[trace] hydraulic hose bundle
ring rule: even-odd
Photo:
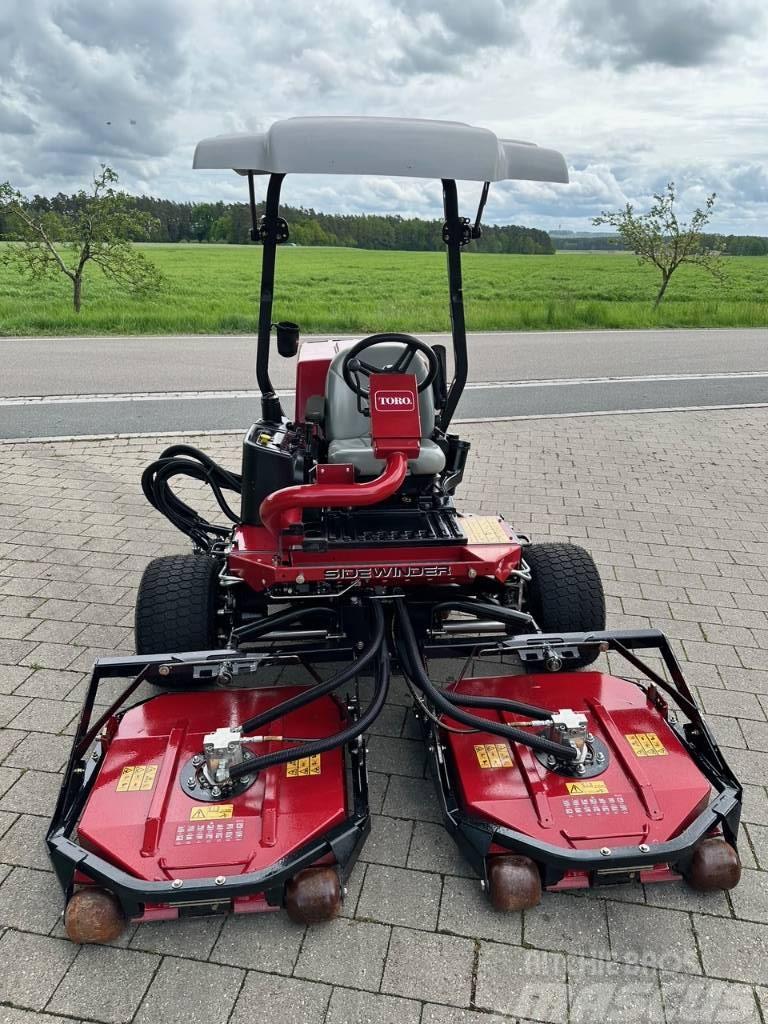
[[[551,711],[515,701],[489,697],[465,695],[442,690],[433,684],[425,670],[412,623],[404,601],[396,603],[396,617],[395,642],[403,673],[415,688],[442,714],[475,730],[498,735],[533,749],[566,761],[574,760],[578,753],[573,747],[558,743],[507,724],[493,721],[463,711],[461,707],[471,707],[493,709],[527,715],[535,719],[541,719],[543,725],[551,716]],[[479,607],[472,602],[472,612]],[[514,613],[518,616],[525,613]]]
[[[286,714],[329,694],[351,680],[374,661],[374,692],[370,703],[363,713],[346,727],[334,735],[306,741],[300,745],[247,759],[230,768],[230,776],[234,779],[277,765],[322,753],[349,743],[367,730],[382,710],[387,695],[390,675],[389,656],[386,645],[384,615],[379,602],[371,602],[372,622],[372,638],[354,662],[327,680],[242,723],[240,729],[246,742],[249,734]]]
[[[173,477],[184,476],[208,483],[221,510],[233,524],[240,524],[240,519],[227,502],[222,491],[229,490],[240,496],[243,481],[240,475],[225,469],[203,452],[191,446],[181,444],[171,446],[164,450],[159,459],[149,465],[144,471],[141,478],[142,490],[148,501],[175,526],[192,539],[196,547],[203,551],[210,552],[219,539],[229,536],[231,527],[211,523],[179,498],[171,489],[170,482]]]
[[[381,602],[373,601],[369,605],[373,621],[371,639],[355,661],[333,676],[309,689],[242,723],[240,729],[244,739],[281,717],[339,689],[373,662],[374,668],[374,694],[366,710],[344,729],[334,735],[311,740],[268,754],[250,757],[229,769],[233,780],[276,765],[322,753],[350,742],[367,730],[382,710],[389,689],[390,659],[386,641],[385,620]],[[442,690],[433,684],[425,670],[412,623],[404,600],[395,603],[394,641],[402,671],[415,690],[442,714],[475,730],[497,735],[566,761],[574,759],[577,755],[574,748],[510,725],[474,715],[462,709],[471,708],[491,709],[525,715],[544,724],[551,718],[551,711],[521,702],[502,698],[463,694]],[[469,602],[459,610],[482,612],[493,610],[480,603]],[[522,613],[503,608],[510,621],[529,617]],[[319,607],[311,610],[319,615],[332,615],[331,609]],[[282,614],[290,616],[306,613],[302,610]],[[454,602],[446,603],[442,608],[454,607]]]

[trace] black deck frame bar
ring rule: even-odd
[[[257,382],[262,395],[263,419],[274,420],[283,415],[269,375],[269,365],[277,246],[287,239],[287,225],[279,214],[281,189],[285,174],[275,172],[269,176],[264,217],[258,223],[253,172],[248,172],[249,201],[252,224],[251,239],[262,242],[263,248],[257,340],[256,370]],[[454,377],[449,388],[446,403],[439,416],[438,425],[443,432],[447,431],[466,384],[468,369],[467,346],[461,264],[461,248],[479,235],[479,217],[487,197],[488,183],[484,183],[477,223],[473,229],[468,219],[459,216],[456,180],[442,179],[444,219],[443,237],[447,250],[447,259],[452,340],[454,360]]]
[[[94,665],[51,824],[45,837],[53,868],[67,901],[72,895],[77,871],[116,895],[127,919],[141,917],[146,905],[161,905],[198,912],[208,907],[221,914],[236,897],[263,893],[270,906],[283,906],[286,882],[302,869],[331,854],[342,884],[348,878],[370,830],[370,818],[365,743],[361,737],[347,746],[345,761],[351,775],[351,811],[343,822],[263,871],[231,876],[222,882],[213,878],[183,879],[181,886],[169,881],[149,881],[138,879],[70,839],[98,776],[106,751],[98,736],[106,722],[125,711],[128,700],[143,682],[164,682],[170,668],[179,681],[194,685],[199,673],[220,665],[229,669],[239,661],[247,664],[255,659],[253,653],[226,649],[214,651],[98,659]],[[100,684],[107,678],[130,678],[128,685],[104,712],[93,721],[95,704]]]

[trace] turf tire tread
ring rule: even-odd
[[[137,654],[155,654],[212,649],[218,646],[216,631],[216,595],[219,566],[213,559],[204,555],[191,553],[154,558],[147,566],[140,581],[135,612],[135,642]]]
[[[524,557],[531,570],[531,581],[527,588],[528,609],[543,632],[586,632],[605,629],[606,617],[605,597],[598,569],[589,553],[582,547],[567,543],[554,542],[530,545],[524,549]],[[580,658],[577,663],[568,662],[568,667],[583,667],[595,661],[599,653],[595,651]]]

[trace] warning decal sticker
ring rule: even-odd
[[[580,819],[593,818],[597,815],[616,815],[629,814],[629,808],[622,794],[608,796],[570,797],[563,797],[562,801],[565,814],[573,819]]]
[[[625,737],[629,743],[637,757],[644,757],[663,756],[668,753],[666,749],[655,733],[637,733],[633,734],[625,734]]]
[[[190,814],[190,821],[208,821],[232,818],[233,814],[234,805],[230,804],[216,805],[200,806],[192,808]]]
[[[468,544],[510,544],[510,536],[496,516],[468,516],[461,519],[461,527],[468,539]]]
[[[570,795],[586,796],[597,794],[608,794],[608,789],[605,783],[596,779],[595,781],[586,781],[566,783],[566,787]]]
[[[321,754],[311,756],[286,763],[286,776],[290,778],[316,776],[321,775]]]
[[[158,765],[136,765],[123,768],[115,790],[119,793],[145,791],[152,790],[158,770]]]
[[[504,743],[498,743],[496,744],[479,744],[474,746],[474,748],[478,763],[481,768],[488,769],[511,768],[513,764],[508,746]]]

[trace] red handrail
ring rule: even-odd
[[[366,483],[336,484],[305,484],[284,488],[267,496],[261,504],[259,514],[263,525],[274,535],[290,526],[300,522],[303,509],[313,507],[340,507],[372,505],[384,500],[396,492],[402,484],[407,471],[407,458],[403,452],[394,452],[387,456],[385,468],[379,477]]]

